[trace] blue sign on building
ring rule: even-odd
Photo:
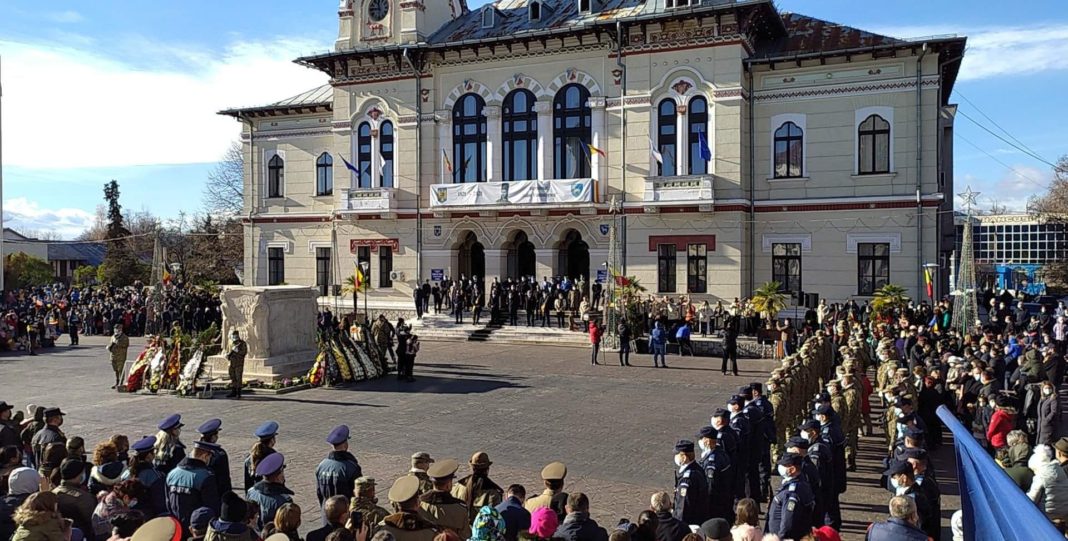
[[[596,283],[604,283],[608,278],[608,271],[604,269],[597,269]]]
[[[431,269],[431,280],[436,281],[442,281],[444,278],[444,269],[437,268],[439,269]]]

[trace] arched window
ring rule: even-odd
[[[381,124],[379,132],[380,158],[383,162],[381,168],[382,174],[381,183],[381,187],[394,187],[394,131],[392,122],[386,121]]]
[[[268,177],[267,198],[279,198],[283,196],[284,170],[284,160],[280,155],[276,154],[270,158],[268,165]]]
[[[584,86],[577,84],[569,84],[559,90],[554,98],[553,116],[554,126],[554,179],[586,178],[590,176],[590,151],[587,145],[591,144],[591,134],[592,118],[590,108],[588,104],[589,92]]]
[[[711,159],[711,144],[707,130],[709,118],[707,100],[702,96],[696,96],[691,99],[687,110],[689,155],[688,174],[693,175],[704,175],[708,173],[708,164]]]
[[[863,174],[878,174],[890,172],[890,125],[885,119],[878,115],[870,115],[859,125],[858,134],[858,173]]]
[[[370,123],[364,122],[357,127],[357,162],[356,166],[358,171],[358,188],[370,188],[372,176],[371,170],[372,164],[372,141]]]
[[[657,146],[662,158],[662,163],[658,164],[658,176],[674,176],[678,173],[676,169],[677,143],[677,106],[675,100],[670,97],[661,101],[658,107],[658,115]]]
[[[793,122],[785,122],[774,132],[774,178],[797,178],[803,176],[802,160],[803,140],[803,130]]]
[[[536,178],[537,146],[537,114],[534,110],[535,95],[527,89],[517,89],[508,94],[504,100],[502,114],[503,168],[503,181],[530,180]]]
[[[478,94],[466,94],[457,101],[453,109],[453,154],[454,182],[486,182],[486,162],[487,122],[484,113],[485,102]]]
[[[320,155],[316,161],[316,196],[332,195],[333,183],[332,175],[333,167],[332,156],[325,152]]]

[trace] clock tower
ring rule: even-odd
[[[389,44],[406,44],[423,42],[438,29],[467,11],[466,0],[341,0],[339,7],[339,36],[334,47],[338,50],[356,49]]]

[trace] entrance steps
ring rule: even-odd
[[[455,324],[453,316],[444,314],[424,314],[423,320],[415,319],[411,320],[413,332],[423,340],[457,342],[478,342],[508,344],[539,344],[572,347],[590,347],[587,333],[556,328],[526,327],[525,316],[520,318],[520,326],[502,325],[487,325],[484,321],[478,325],[473,325],[469,314],[465,314],[465,323]]]

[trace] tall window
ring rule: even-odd
[[[325,152],[320,155],[316,161],[316,195],[320,196],[332,194],[333,184],[332,173],[333,169],[332,156]]]
[[[386,121],[381,124],[379,134],[380,154],[382,161],[382,170],[381,187],[394,187],[394,130],[392,122]]]
[[[890,124],[879,115],[871,115],[860,124],[858,132],[858,153],[859,165],[858,170],[860,174],[877,174],[890,172]]]
[[[268,285],[279,285],[285,282],[284,269],[284,260],[283,249],[279,247],[268,247]]]
[[[393,269],[393,257],[392,248],[387,246],[380,246],[378,250],[379,252],[379,287],[392,287],[393,283],[391,277],[391,273]]]
[[[457,101],[453,109],[453,154],[454,182],[486,182],[486,162],[487,122],[484,113],[485,102],[478,94],[466,94]]]
[[[858,261],[858,295],[873,295],[876,290],[889,283],[889,276],[890,272],[889,259],[890,248],[888,243],[857,243]]]
[[[657,145],[663,159],[658,168],[658,175],[663,176],[673,176],[677,175],[676,166],[677,144],[676,130],[677,110],[674,99],[669,98],[661,101],[658,107],[658,122]]]
[[[584,86],[577,84],[569,84],[559,90],[554,98],[553,110],[554,132],[554,179],[589,178],[591,158],[588,146],[592,141],[592,118],[590,108],[588,104],[589,92]]]
[[[707,101],[703,96],[696,96],[691,99],[687,110],[689,155],[688,174],[693,175],[703,175],[708,173],[708,162],[711,157],[711,143],[708,136],[707,130],[709,115]],[[703,154],[707,148],[707,155]]]
[[[687,289],[688,293],[707,293],[707,245],[703,243],[699,244],[689,244],[687,252]]]
[[[780,283],[780,291],[798,293],[801,289],[801,243],[773,243],[772,248],[772,280]]]
[[[284,160],[280,155],[276,154],[270,158],[268,165],[268,184],[267,191],[268,193],[267,198],[278,198],[283,196],[284,170]]]
[[[803,176],[802,164],[803,132],[794,122],[785,122],[774,132],[774,178],[795,178]]]
[[[658,283],[658,292],[665,293],[674,293],[676,290],[676,245],[672,244],[659,244],[657,249],[658,255],[657,275]]]
[[[317,247],[315,252],[316,256],[316,284],[319,290],[319,296],[325,296],[329,294],[329,287],[331,283],[331,248],[327,247]]]
[[[508,181],[530,180],[536,178],[537,114],[534,110],[535,96],[530,90],[518,89],[508,94],[504,100],[502,114],[503,168],[503,180]]]
[[[357,133],[357,155],[358,185],[359,188],[370,188],[372,183],[372,174],[371,170],[372,156],[372,141],[370,123],[364,122],[358,126]]]

